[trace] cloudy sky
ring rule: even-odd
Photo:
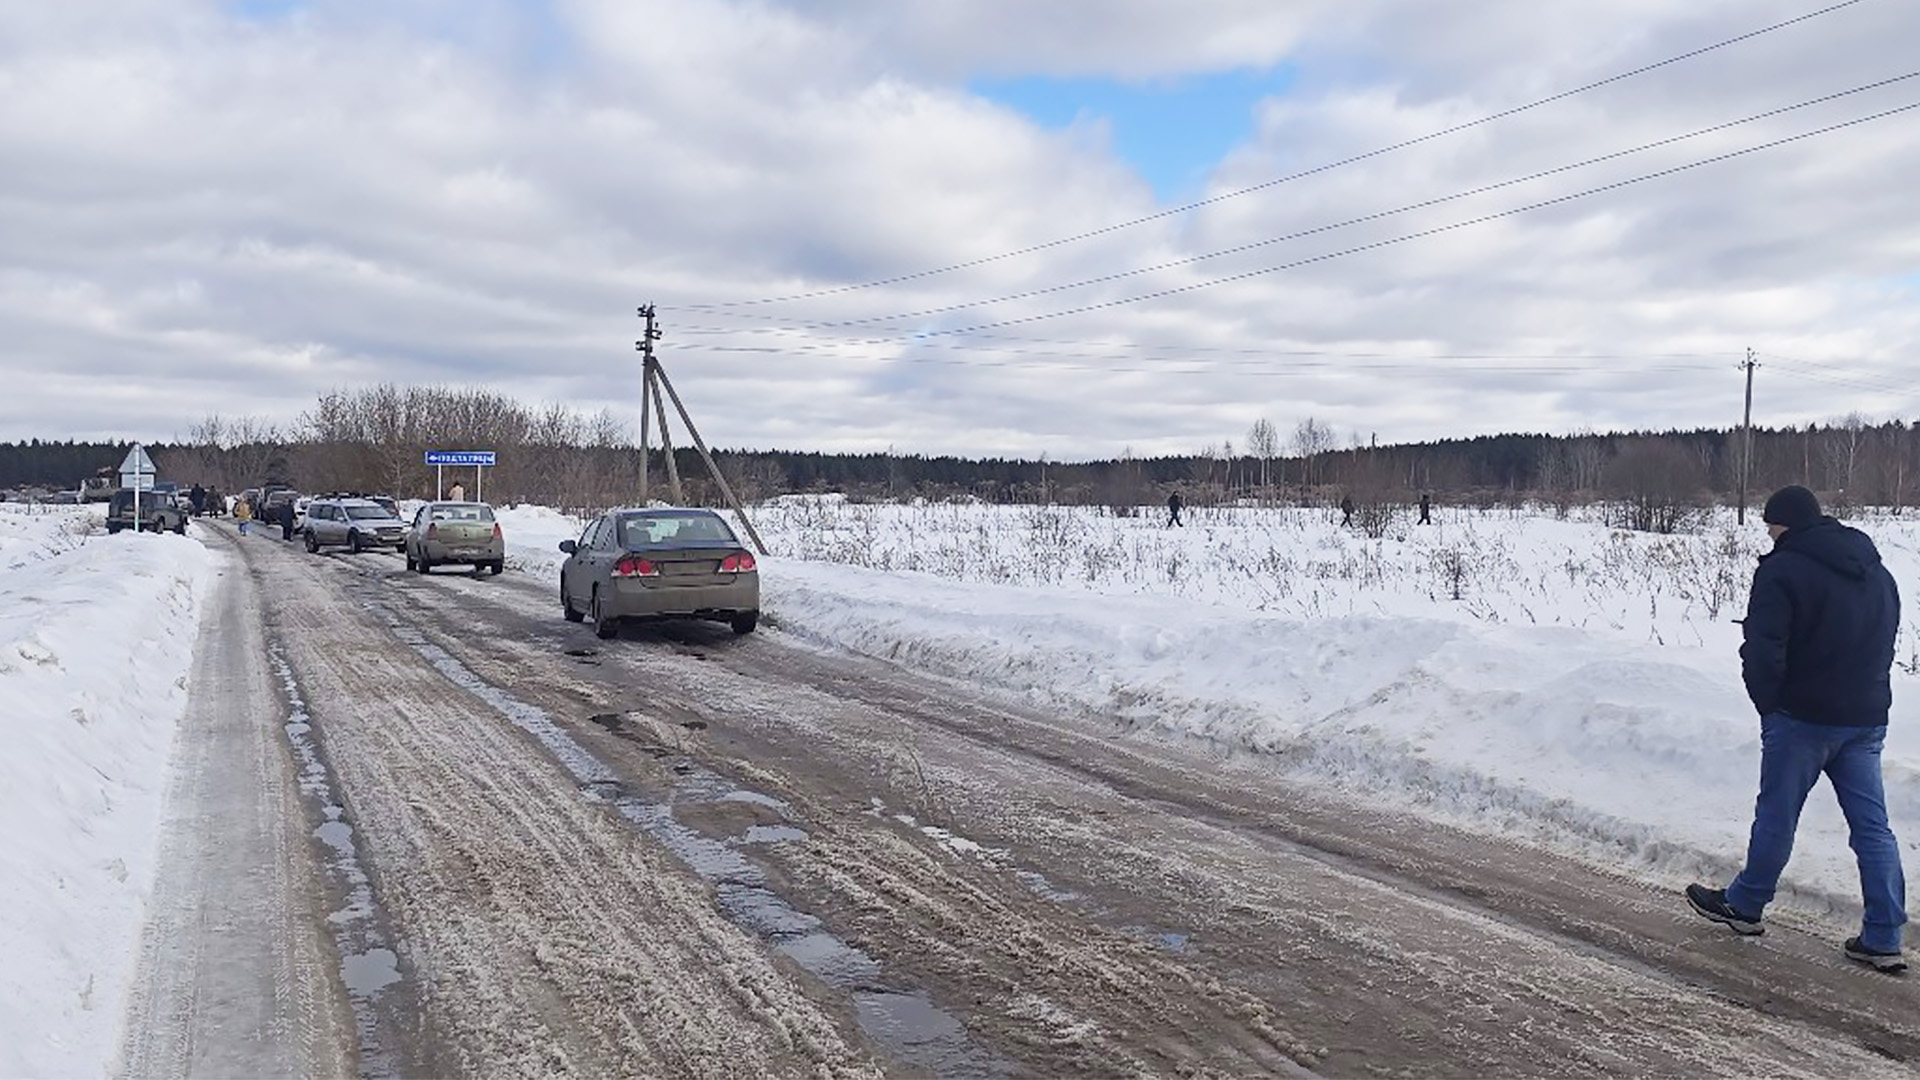
[[[1738,420],[1745,350],[1757,352],[1756,419],[1767,424],[1920,413],[1920,2],[1744,0],[368,0],[76,0],[0,3],[0,439],[178,436],[210,412],[292,425],[322,390],[384,382],[484,386],[533,402],[637,413],[636,305],[659,305],[662,358],[710,442],[725,446],[1074,457],[1192,452],[1270,418],[1285,433],[1306,416],[1384,442],[1495,432],[1719,425]]]

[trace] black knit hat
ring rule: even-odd
[[[1798,485],[1790,485],[1780,489],[1771,495],[1767,501],[1763,513],[1763,520],[1766,524],[1783,526],[1791,529],[1811,524],[1822,518],[1822,511],[1816,495],[1806,487]]]

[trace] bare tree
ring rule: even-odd
[[[1262,418],[1255,421],[1248,432],[1247,443],[1249,453],[1259,460],[1261,497],[1264,502],[1269,498],[1271,481],[1270,471],[1271,461],[1280,453],[1280,441],[1278,431],[1269,420]]]
[[[1337,446],[1336,435],[1331,427],[1309,416],[1298,424],[1293,435],[1292,447],[1296,455],[1301,459],[1303,471],[1302,480],[1304,486],[1309,488],[1319,481],[1317,462],[1322,455],[1332,452]]]

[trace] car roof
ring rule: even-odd
[[[613,510],[608,512],[617,515],[652,515],[673,514],[678,515],[693,514],[719,516],[719,512],[709,508],[699,507],[628,507]]]

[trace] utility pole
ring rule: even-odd
[[[644,504],[646,489],[645,443],[646,409],[649,405],[659,413],[663,443],[670,447],[664,403],[670,401],[689,434],[696,449],[723,497],[761,555],[769,554],[767,548],[741,504],[722,474],[694,424],[690,414],[661,364],[653,354],[653,342],[662,336],[655,323],[655,309],[651,304],[638,308],[640,316],[646,320],[645,336],[635,343],[644,356],[643,393],[643,435],[642,500]],[[679,502],[679,479],[669,451],[669,481]]]
[[[639,504],[645,506],[649,500],[649,459],[651,439],[650,426],[651,414],[658,405],[654,375],[655,364],[653,343],[662,336],[655,322],[655,307],[650,304],[638,308],[638,316],[646,321],[643,336],[636,344],[643,357],[642,398],[640,408],[640,442],[641,460],[639,482]],[[664,416],[662,416],[662,438],[666,439]]]
[[[1746,358],[1742,365],[1745,371],[1745,401],[1743,414],[1737,509],[1737,524],[1742,525],[1746,524],[1746,513],[1752,461],[1752,438],[1751,421],[1753,390],[1753,373],[1757,366],[1753,349],[1748,348]]]

